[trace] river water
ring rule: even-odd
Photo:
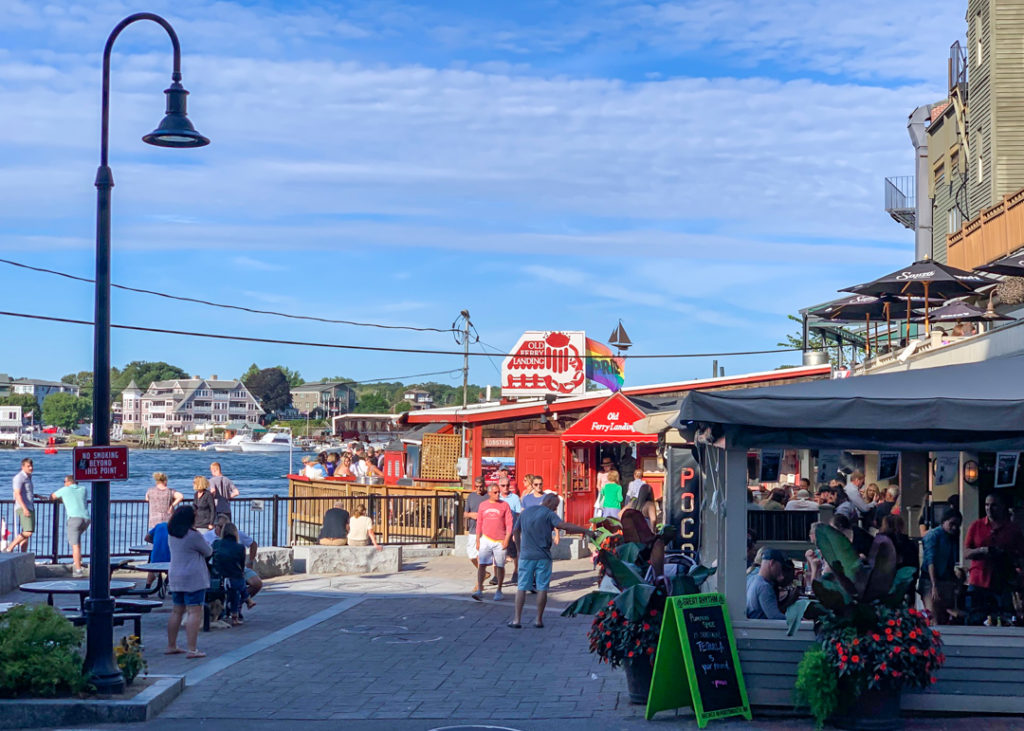
[[[224,474],[232,480],[240,491],[240,497],[266,497],[274,495],[287,495],[288,485],[285,475],[289,473],[289,456],[288,452],[268,454],[203,452],[190,450],[134,450],[129,451],[129,481],[111,483],[111,498],[116,499],[143,499],[146,491],[154,484],[152,477],[153,472],[162,472],[168,475],[169,486],[189,498],[192,493],[192,481],[197,474],[210,478],[209,466],[212,461],[220,462]],[[0,450],[0,499],[12,500],[11,482],[23,458],[30,457],[34,463],[33,483],[37,495],[47,496],[61,487],[65,475],[73,472],[72,450],[61,450],[56,454],[44,454],[43,450],[21,449],[17,450]],[[299,469],[304,452],[296,449],[291,456],[294,469]]]

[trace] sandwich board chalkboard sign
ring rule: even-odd
[[[667,598],[645,716],[649,720],[659,711],[693,705],[699,728],[704,728],[709,720],[739,715],[751,721],[751,713],[724,596],[714,593],[671,597]]]

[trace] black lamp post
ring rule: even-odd
[[[159,15],[138,12],[124,19],[112,30],[103,52],[100,163],[96,177],[97,205],[93,396],[93,421],[92,438],[94,446],[108,446],[110,438],[110,249],[112,172],[108,164],[110,57],[114,41],[127,26],[137,21],[150,20],[162,26],[170,37],[173,49],[172,85],[164,91],[167,96],[166,115],[157,128],[142,139],[149,144],[167,147],[199,147],[209,144],[209,140],[196,132],[186,115],[186,91],[181,84],[179,41],[171,25]],[[109,574],[110,534],[110,482],[94,482],[92,500],[90,593],[85,605],[87,636],[85,667],[99,693],[117,693],[124,689],[124,681],[113,655],[113,622],[114,602],[110,594]]]

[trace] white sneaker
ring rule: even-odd
[[[84,577],[85,575],[85,570],[83,569],[76,569],[78,570],[73,570],[73,577],[78,578]]]
[[[501,590],[497,590],[495,593],[494,598],[495,601],[500,601],[504,599],[504,596]]]

